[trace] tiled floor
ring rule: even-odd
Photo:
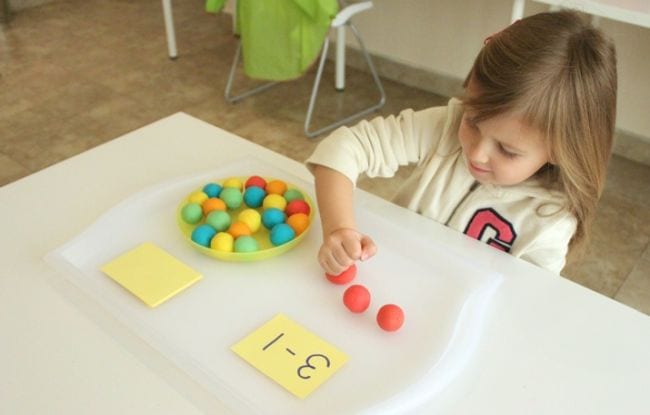
[[[175,61],[168,60],[160,0],[70,0],[56,2],[18,12],[0,31],[0,185],[3,185],[175,112],[183,111],[297,160],[305,160],[318,141],[303,137],[302,124],[314,71],[302,79],[277,86],[263,94],[234,105],[224,103],[223,92],[235,45],[229,16],[205,14],[202,0],[174,1],[174,13],[180,57]],[[592,232],[592,242],[585,256],[565,269],[564,276],[650,315],[650,168],[615,156],[611,164],[607,185]],[[337,94],[331,87],[332,71],[329,67],[320,102],[315,122],[321,125],[342,112],[351,111],[376,99],[368,75],[354,70],[348,70],[348,90]],[[416,109],[446,103],[446,98],[385,80],[388,101],[381,114],[390,114],[408,106]],[[408,172],[401,173],[399,177],[388,180],[361,180],[360,187],[387,197]],[[240,77],[237,82],[243,87],[247,81]]]

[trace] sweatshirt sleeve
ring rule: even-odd
[[[565,265],[570,241],[576,229],[576,219],[572,216],[568,214],[550,227],[536,238],[534,243],[520,255],[520,258],[537,265],[559,275]]]
[[[444,133],[448,117],[448,107],[434,107],[416,112],[410,109],[402,111],[398,116],[378,117],[369,121],[365,120],[352,127],[342,127],[336,130],[319,144],[312,155],[306,161],[307,167],[311,169],[315,165],[322,165],[339,171],[355,183],[359,175],[364,173],[371,177],[392,177],[401,166],[422,161],[435,147]]]

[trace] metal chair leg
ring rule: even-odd
[[[371,106],[330,124],[313,131],[310,128],[319,87],[329,46],[329,37],[325,38],[315,80],[313,85],[305,120],[304,127],[304,131],[307,137],[312,138],[338,127],[348,122],[368,114],[380,108],[385,104],[386,98],[384,90],[375,67],[355,26],[350,21],[347,24],[352,31],[358,43],[370,70],[371,74],[380,94],[380,100],[375,104]],[[277,84],[279,82],[270,82],[254,88],[235,96],[231,95],[237,68],[241,57],[241,41],[239,41],[227,82],[225,92],[225,98],[227,102],[234,103],[245,98],[263,91]]]
[[[235,96],[231,96],[232,89],[237,68],[240,60],[241,52],[241,41],[239,41],[234,59],[231,68],[227,82],[225,93],[225,97],[226,101],[230,103],[234,103],[252,95],[256,94],[270,88],[279,82],[270,82],[254,88]]]
[[[361,50],[370,69],[374,81],[380,93],[380,100],[375,104],[369,107],[344,118],[314,131],[309,130],[319,86],[329,45],[329,39],[327,36],[324,41],[323,49],[312,91],[304,125],[304,131],[308,138],[316,137],[324,132],[329,131],[357,118],[364,116],[382,107],[385,103],[386,98],[384,90],[374,65],[356,28],[351,22],[346,23],[351,29],[359,44]]]

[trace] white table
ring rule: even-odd
[[[221,404],[135,336],[128,337],[123,327],[88,303],[83,313],[77,305],[91,301],[66,287],[53,284],[55,271],[43,261],[43,255],[72,238],[121,200],[159,182],[209,169],[226,159],[250,154],[310,181],[308,171],[298,163],[186,115],[179,113],[133,132],[0,189],[0,214],[3,219],[0,289],[0,413],[189,414],[205,412],[226,413]],[[506,276],[487,315],[484,337],[466,369],[435,401],[428,404],[428,413],[451,414],[646,414],[650,404],[646,378],[650,370],[650,317],[466,237],[439,224],[377,199],[374,209],[415,231],[425,232],[455,251],[469,253],[474,259]],[[123,333],[120,343],[110,335],[117,332]]]

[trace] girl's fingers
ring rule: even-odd
[[[362,252],[360,257],[362,261],[364,261],[375,255],[377,251],[377,248],[373,240],[369,236],[364,235],[361,239],[361,248]]]
[[[345,252],[348,258],[349,258],[353,261],[359,259],[362,254],[362,245],[359,238],[347,238],[342,241],[342,248]],[[350,265],[352,264],[347,264]]]

